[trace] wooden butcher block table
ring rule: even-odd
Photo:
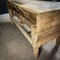
[[[38,1],[29,1],[31,2],[28,1],[24,3],[22,3],[15,1],[8,1],[8,9],[12,23],[15,23],[16,25],[20,30],[26,37],[27,39],[31,44],[33,48],[33,52],[35,57],[37,58],[39,53],[39,48],[43,45],[47,43],[49,41],[54,40],[52,39],[57,39],[57,40],[60,45],[60,36],[59,38],[60,32],[60,2],[52,2]]]

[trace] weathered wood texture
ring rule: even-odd
[[[54,11],[43,13],[37,16],[37,31],[39,32],[40,30],[40,32],[54,27],[58,25],[60,25],[60,10],[56,11],[58,10]]]
[[[14,22],[21,31],[26,37],[31,44],[33,48],[34,56],[37,57],[38,57],[39,50],[39,46],[40,47],[45,44],[46,44],[46,42],[50,41],[58,37],[59,35],[60,37],[60,5],[59,7],[60,3],[59,1],[59,3],[57,2],[46,2],[40,1],[42,2],[38,1],[31,1],[29,4],[29,2],[23,5],[15,2],[10,2],[9,0],[8,5],[8,9],[10,13],[9,12],[12,21]],[[28,25],[27,30],[29,26],[29,31],[28,32],[25,30],[26,28],[23,28],[27,25],[27,27]],[[15,18],[16,16],[18,19]],[[15,19],[14,21],[14,17]]]

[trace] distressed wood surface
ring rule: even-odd
[[[28,2],[26,2],[26,3],[21,5],[20,4],[17,4],[19,6],[33,13],[34,12],[34,13],[38,13],[39,14],[39,13],[47,12],[47,11],[57,10],[60,9],[60,2],[50,2],[50,1],[49,2],[47,1],[46,3],[45,1],[28,1]],[[18,2],[18,1],[17,1]],[[16,4],[16,3],[15,3]]]
[[[36,1],[31,1],[27,3],[23,4],[24,5],[14,2],[10,2],[9,0],[8,4],[8,8],[11,19],[16,25],[20,30],[26,37],[31,44],[33,48],[33,52],[35,57],[37,58],[39,53],[39,48],[43,45],[47,43],[47,42],[57,38],[59,35],[60,37],[60,5],[59,7],[60,3],[60,2],[50,2]],[[27,25],[29,28],[30,29],[29,32],[26,31],[24,27],[26,27],[23,25]],[[19,20],[19,22],[15,17],[14,19],[15,15]],[[11,15],[12,13],[12,17]]]

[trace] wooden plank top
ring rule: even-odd
[[[12,2],[15,4],[28,11],[36,14],[37,13],[38,14],[50,11],[56,10],[60,10],[60,2],[54,2],[48,1],[50,2],[46,1],[30,1],[26,2],[27,3],[20,5],[22,4]]]

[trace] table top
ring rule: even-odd
[[[37,14],[46,12],[54,10],[60,10],[60,2],[56,2],[46,1],[30,1],[30,2],[28,1],[24,4],[20,4],[15,2],[17,1],[13,2],[14,3],[19,6],[28,11],[32,12],[33,13],[37,13]]]

